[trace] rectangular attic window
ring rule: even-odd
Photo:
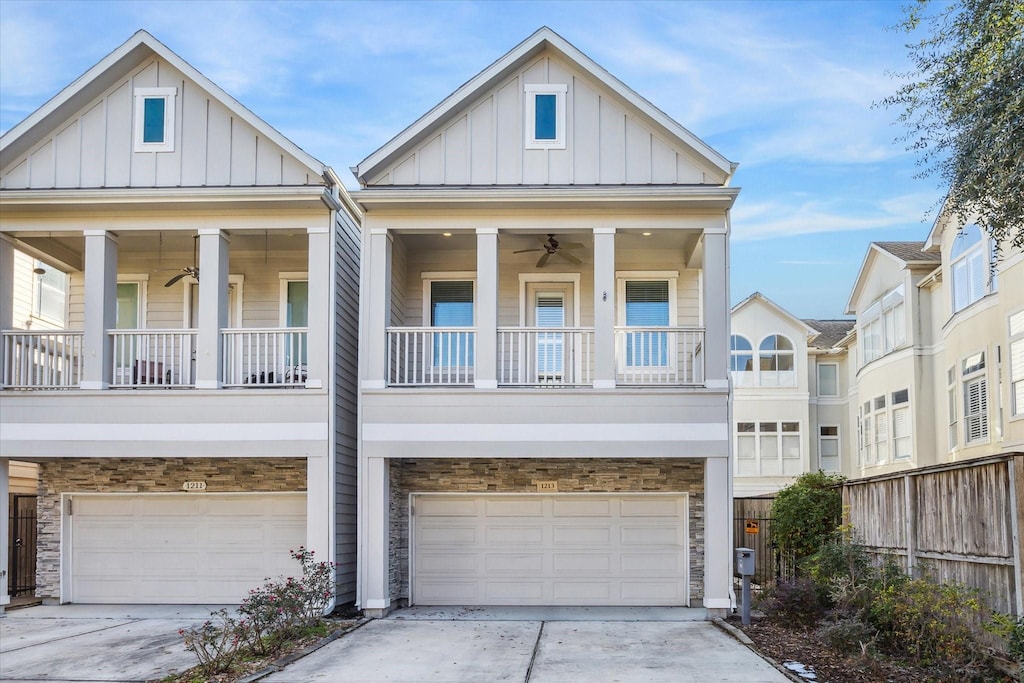
[[[535,104],[535,140],[555,140],[557,137],[556,114],[556,109],[557,97],[553,94],[537,94]]]
[[[176,87],[141,87],[134,90],[135,103],[134,112],[134,152],[173,152],[175,147],[174,141],[175,125],[175,109]]]
[[[524,89],[524,139],[526,149],[566,149],[566,96],[568,88],[566,84],[525,84]]]
[[[162,97],[148,97],[144,99],[143,130],[143,143],[162,143],[165,141],[164,128],[166,99]]]

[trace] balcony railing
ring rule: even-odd
[[[475,370],[475,328],[403,327],[387,328],[387,385],[392,386],[456,386],[473,385]]]
[[[195,329],[166,329],[130,330],[118,329],[109,331],[113,344],[113,374],[110,386],[117,388],[182,388],[194,386],[195,370],[194,366],[196,337],[197,333]]]
[[[703,348],[704,328],[680,327],[620,327],[616,328],[616,345],[617,385],[676,385],[698,386],[704,384]]]
[[[304,387],[307,378],[306,363],[308,348],[308,330],[304,328],[247,328],[222,330],[223,369],[221,383],[227,387]]]
[[[3,330],[3,387],[10,389],[61,389],[78,388],[81,379],[83,358],[83,333],[79,331],[56,330],[46,331]]]
[[[557,387],[588,386],[592,384],[593,350],[593,329],[579,328],[517,327],[498,329],[498,386]]]

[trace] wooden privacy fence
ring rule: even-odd
[[[1007,454],[971,461],[942,465],[847,482],[843,486],[843,500],[857,539],[876,557],[893,556],[911,576],[928,576],[936,581],[965,584],[981,591],[993,609],[1018,615],[1024,615],[1024,550],[1021,537],[1024,532],[1024,454]]]

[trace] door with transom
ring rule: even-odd
[[[552,385],[569,384],[575,383],[578,344],[577,335],[565,330],[574,326],[573,294],[573,283],[529,283],[527,287],[526,326],[534,329],[532,342],[523,351],[528,355],[525,360],[532,383]]]

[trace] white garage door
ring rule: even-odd
[[[683,494],[449,495],[422,494],[413,497],[412,603],[428,605],[687,605],[687,497]]]
[[[237,603],[266,578],[294,575],[298,566],[288,553],[306,541],[306,494],[196,494],[186,495],[79,495],[72,498],[71,533],[71,600],[80,603],[132,603],[211,604]]]

